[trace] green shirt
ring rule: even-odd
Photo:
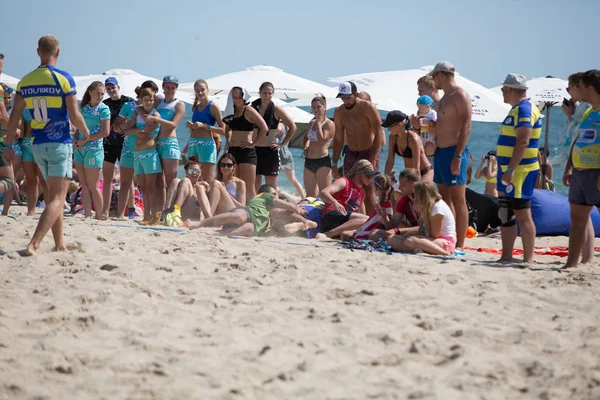
[[[255,234],[259,234],[264,232],[268,229],[269,225],[269,211],[272,207],[275,196],[269,193],[261,193],[249,202],[247,208],[251,216]]]

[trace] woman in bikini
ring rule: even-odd
[[[331,160],[329,154],[329,147],[335,133],[335,126],[333,122],[326,117],[326,100],[324,96],[320,95],[312,99],[311,106],[315,118],[310,123],[304,135],[304,152],[305,156],[304,181],[307,197],[316,197],[318,193],[331,184],[332,175],[331,166]]]
[[[211,182],[214,177],[214,173],[215,164],[219,150],[216,142],[219,137],[225,135],[225,125],[222,120],[222,115],[218,106],[208,96],[209,90],[207,82],[201,79],[195,82],[194,89],[196,95],[193,107],[192,121],[187,121],[187,126],[190,132],[190,140],[188,145],[184,151],[189,156],[196,156],[200,162],[202,167],[202,180],[206,182]]]
[[[205,199],[210,205],[209,211],[204,213],[209,217],[227,212],[236,207],[242,207],[246,205],[246,185],[244,181],[236,177],[237,164],[235,159],[229,152],[222,155],[217,163],[218,169],[215,179],[211,182],[208,196],[205,191],[198,194],[201,201]]]
[[[262,183],[262,176],[265,176],[265,182],[277,188],[280,163],[279,156],[279,149],[280,145],[277,140],[279,133],[278,125],[281,121],[287,128],[288,132],[280,146],[287,146],[295,133],[297,128],[294,122],[285,110],[273,103],[272,99],[274,92],[274,87],[272,83],[268,82],[263,82],[259,88],[260,98],[252,102],[251,105],[263,118],[269,129],[265,137],[260,142],[256,140],[257,166],[257,178],[255,184],[257,191]]]
[[[497,161],[495,155],[495,151],[489,151],[486,155],[481,157],[481,162],[475,173],[475,179],[483,178],[485,182],[485,189],[484,194],[489,195],[494,197],[498,197],[497,184],[497,171],[498,173]],[[484,163],[487,159],[487,163],[484,168]]]
[[[247,197],[247,203],[256,196],[256,188],[255,183],[256,179],[257,161],[256,143],[262,143],[268,131],[268,127],[266,123],[259,113],[253,108],[247,106],[244,89],[236,86],[231,89],[229,96],[228,102],[231,101],[232,107],[226,107],[233,112],[222,120],[226,123],[226,134],[228,146],[228,150],[238,162],[240,177],[246,183]],[[256,137],[253,141],[254,129],[258,128]]]
[[[421,139],[418,134],[411,130],[409,117],[401,111],[391,111],[382,125],[390,131],[388,157],[385,166],[385,173],[390,174],[393,168],[396,154],[402,157],[406,168],[413,168],[420,172],[422,181],[433,183],[433,177],[434,175],[433,168],[426,156]]]

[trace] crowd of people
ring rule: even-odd
[[[0,91],[0,124],[5,128],[0,165],[0,193],[5,193],[5,215],[19,182],[26,186],[28,215],[33,215],[40,191],[46,205],[26,253],[34,255],[47,232],[52,229],[56,250],[65,250],[62,233],[63,205],[73,177],[81,187],[82,208],[86,219],[109,219],[113,200],[113,182],[118,174],[118,199],[115,206],[115,218],[134,218],[137,187],[143,200],[143,225],[186,226],[190,229],[221,227],[220,234],[249,236],[265,234],[290,235],[384,242],[395,251],[420,251],[443,256],[464,248],[469,216],[465,191],[472,160],[468,144],[471,127],[471,103],[469,95],[456,84],[454,66],[445,60],[416,82],[419,93],[412,116],[397,110],[389,112],[384,121],[367,93],[359,93],[353,82],[340,83],[338,96],[343,102],[335,111],[333,121],[326,117],[327,99],[316,94],[310,105],[314,116],[304,134],[304,189],[293,174],[293,160],[287,146],[298,128],[285,109],[273,104],[274,85],[265,81],[259,88],[260,98],[250,103],[248,91],[238,86],[231,88],[224,114],[210,98],[206,80],[195,81],[191,121],[185,122],[191,137],[182,151],[175,133],[185,114],[185,104],[177,99],[178,79],[171,75],[164,76],[162,88],[147,80],[136,90],[137,100],[122,95],[115,76],[88,86],[79,105],[74,82],[70,74],[55,67],[60,53],[58,38],[48,34],[37,42],[41,65],[19,82],[15,95],[10,88]],[[530,209],[534,188],[550,188],[553,173],[546,151],[537,147],[541,132],[541,113],[528,97],[524,76],[509,73],[502,85],[503,100],[512,107],[502,124],[496,148],[483,156],[474,176],[485,180],[485,194],[497,198],[503,249],[500,261],[511,262],[519,222],[526,264],[532,262],[536,232]],[[569,186],[572,223],[568,267],[576,266],[583,249],[583,263],[592,261],[594,232],[590,220],[591,207],[600,205],[600,145],[596,127],[600,122],[600,71],[594,70],[569,76],[570,101],[562,107],[572,122],[567,139],[572,148],[562,182]],[[296,195],[278,191],[278,175],[282,169],[295,187]],[[383,173],[379,172],[380,153],[386,142],[384,127],[389,131],[388,154]],[[406,169],[397,175],[393,169],[396,155],[402,157]],[[177,178],[178,165],[183,158],[185,177]]]

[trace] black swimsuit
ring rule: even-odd
[[[229,153],[235,158],[236,163],[241,164],[248,164],[257,165],[257,156],[255,148],[244,148],[237,146],[230,146],[228,149]],[[242,114],[238,118],[232,115],[225,118],[223,120],[229,127],[232,130],[250,132],[255,129],[255,124],[251,123],[246,119],[245,114],[246,107],[244,107]]]
[[[394,148],[396,154],[404,158],[412,159],[413,157],[412,149],[409,146],[408,140],[409,142],[408,135],[407,137],[407,144],[402,153],[400,153],[397,142],[395,143]],[[424,168],[420,171],[421,176],[422,176],[433,170],[433,166],[429,166]]]

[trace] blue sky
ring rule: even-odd
[[[235,1],[196,1],[182,0],[112,1],[94,2],[63,0],[48,2],[6,0],[2,7],[4,27],[0,44],[0,53],[5,53],[4,72],[20,78],[39,64],[36,53],[37,41],[42,34],[53,33],[61,40],[61,55],[58,66],[74,75],[99,73],[112,68],[129,68],[150,76],[177,75],[181,82],[211,77],[257,65],[274,65],[288,72],[324,83],[327,77],[366,72],[408,69],[434,64],[441,60],[450,60],[461,74],[488,87],[497,86],[508,72],[518,72],[530,77],[550,75],[565,78],[572,72],[600,67],[600,53],[595,42],[600,4],[598,0],[546,1],[509,0],[419,1],[287,1],[283,0]]]

